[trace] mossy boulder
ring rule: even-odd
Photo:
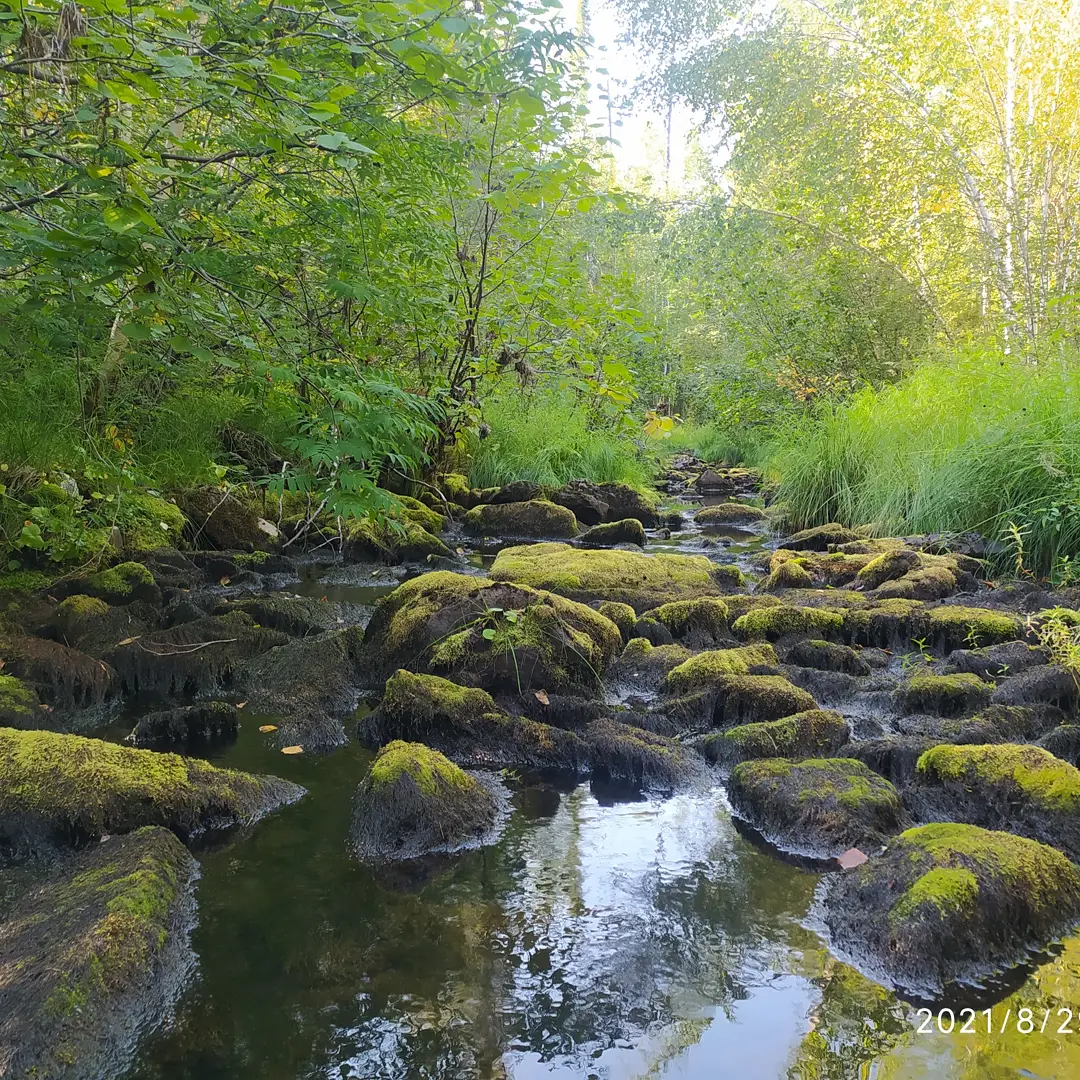
[[[552,494],[553,501],[572,510],[582,522],[588,525],[634,518],[646,527],[654,527],[659,524],[658,516],[649,498],[627,485],[615,482],[599,483],[583,480],[573,480]],[[601,517],[592,520],[597,509]],[[580,508],[585,512],[579,515],[576,508]]]
[[[617,626],[624,642],[628,642],[634,635],[634,627],[637,620],[637,615],[632,606],[616,601],[604,601],[596,604],[596,610],[602,615],[607,618]]]
[[[733,526],[752,524],[764,520],[766,514],[761,508],[744,503],[737,503],[731,502],[703,508],[697,511],[694,518],[696,523],[702,527]]]
[[[344,527],[344,552],[348,558],[365,559],[376,559],[392,563],[425,561],[430,557],[450,557],[451,551],[443,541],[420,525],[406,521],[398,521],[393,524],[372,522],[366,519],[356,519],[346,523]]]
[[[463,525],[466,532],[479,536],[506,536],[532,538],[567,538],[577,536],[579,526],[571,510],[546,500],[536,499],[528,501],[512,503],[484,504],[475,507],[466,514]]]
[[[120,530],[124,552],[131,554],[144,554],[164,548],[175,548],[179,543],[187,521],[180,509],[172,502],[146,492],[123,494],[116,509],[116,523]]]
[[[814,579],[799,559],[791,559],[779,563],[758,586],[765,592],[774,592],[792,589],[808,589],[814,587]]]
[[[867,562],[856,574],[856,581],[859,587],[868,590],[876,589],[890,580],[897,579],[922,566],[925,556],[911,548],[900,548],[881,554]]]
[[[841,613],[824,608],[815,608],[780,605],[749,612],[735,620],[731,626],[735,635],[743,640],[754,641],[762,640],[774,642],[799,636],[820,639],[840,637],[844,623],[844,617]]]
[[[647,540],[645,530],[640,521],[634,518],[628,518],[620,521],[602,523],[588,529],[580,538],[582,543],[589,546],[610,547],[622,544],[630,544],[645,548]]]
[[[651,692],[657,689],[671,670],[685,662],[691,655],[689,650],[677,643],[655,646],[646,639],[638,637],[630,640],[611,669],[610,680],[621,687],[638,692]]]
[[[596,688],[602,675],[622,646],[617,626],[591,608],[556,595],[527,587],[435,570],[405,583],[377,603],[365,636],[378,672],[402,667],[449,677],[466,684],[506,690]]]
[[[582,733],[594,780],[628,785],[638,789],[670,792],[704,780],[704,772],[700,757],[689,748],[663,735],[624,724],[609,718],[594,720]]]
[[[832,546],[860,540],[859,534],[836,523],[829,523],[801,531],[786,538],[783,546],[790,550],[826,551]]]
[[[919,674],[907,680],[896,692],[897,703],[907,712],[925,712],[945,716],[954,716],[973,711],[989,703],[991,694],[991,687],[976,675],[967,673],[949,675]]]
[[[904,827],[906,816],[894,786],[855,759],[809,759],[799,762],[774,758],[739,762],[732,771],[727,791],[734,810],[771,843],[787,852],[819,858],[835,857],[851,847],[874,848]]]
[[[37,721],[41,711],[41,705],[34,689],[15,676],[0,672],[0,727],[10,727],[22,729],[38,727]]]
[[[925,604],[919,601],[903,599],[890,599],[876,602],[866,606],[849,610],[844,615],[844,635],[849,644],[888,648],[909,645],[912,639],[926,635],[929,629],[929,614]]]
[[[997,645],[972,649],[957,649],[949,654],[947,667],[943,670],[945,674],[969,672],[987,681],[1018,674],[1032,668],[1047,665],[1049,661],[1048,653],[1040,647],[1028,645],[1021,641],[1009,641]]]
[[[729,727],[734,725],[775,720],[797,713],[817,709],[817,704],[812,695],[781,676],[750,674],[717,676],[706,691],[712,698],[712,724],[717,727]]]
[[[759,593],[754,594],[742,593],[735,595],[728,595],[723,598],[727,609],[729,622],[734,620],[752,611],[756,611],[766,608],[782,606],[782,602],[778,597]]]
[[[834,945],[875,980],[927,1000],[937,999],[952,983],[983,984],[986,978],[1024,960],[1080,921],[1080,870],[1052,848],[1008,833],[955,824],[929,824],[905,831],[891,841],[883,853],[854,870],[830,877],[822,914]]]
[[[667,675],[665,686],[668,691],[679,694],[696,689],[713,687],[727,676],[748,674],[756,667],[775,667],[778,662],[773,646],[764,643],[740,647],[707,651],[691,656],[676,667]]]
[[[144,601],[151,604],[161,604],[161,593],[150,571],[143,563],[128,561],[84,577],[68,580],[55,594],[64,596],[80,594],[99,599],[111,605],[120,605],[138,601]]]
[[[0,729],[0,849],[19,854],[89,844],[109,834],[125,833],[146,825],[163,825],[183,837],[252,822],[268,812],[303,796],[303,789],[282,779],[217,768],[204,761],[52,732]]]
[[[66,644],[77,645],[79,639],[95,632],[103,620],[108,616],[111,609],[105,601],[99,598],[80,593],[69,596],[58,604],[50,620],[51,628]]]
[[[472,505],[468,501],[471,487],[467,476],[461,473],[452,472],[439,474],[437,481],[441,490],[448,500],[468,508]]]
[[[356,793],[350,833],[355,853],[364,859],[392,859],[413,858],[438,852],[446,853],[492,841],[505,803],[496,780],[467,773],[440,753],[424,745],[396,740],[381,748]]]
[[[786,548],[780,548],[773,552],[769,558],[768,566],[770,577],[793,582],[785,587],[810,587],[807,583],[796,585],[794,581],[804,581],[804,575],[813,585],[835,587],[848,585],[854,582],[858,573],[873,556],[830,552],[793,551]],[[795,569],[790,569],[790,564],[795,564]]]
[[[927,631],[933,644],[948,652],[966,645],[970,647],[983,647],[1017,639],[1022,636],[1023,624],[1019,617],[1010,613],[997,610],[955,605],[942,605],[927,610],[928,622]]]
[[[963,745],[942,744],[926,751],[917,762],[917,783],[910,798],[917,813],[925,819],[959,821],[988,828],[1001,828],[1056,846],[1075,860],[1080,857],[1080,770],[1038,746],[1013,744]]]
[[[721,595],[744,586],[743,574],[735,567],[717,565],[704,556],[669,554],[647,554],[625,550],[586,550],[555,542],[505,548],[499,552],[489,573],[494,580],[507,581],[542,589],[583,602],[613,600],[628,603],[640,612],[671,601]]]
[[[201,618],[119,643],[104,658],[116,671],[125,691],[132,695],[152,694],[164,697],[203,691],[227,682],[242,662],[289,641],[287,634],[259,626],[243,611],[232,611],[225,615]]]
[[[1080,687],[1073,672],[1062,665],[1050,664],[1029,669],[1001,680],[991,694],[991,700],[994,704],[1007,705],[1052,705],[1070,712],[1074,711],[1080,698]]]
[[[211,615],[222,615],[234,610],[246,613],[261,627],[280,631],[293,637],[307,637],[342,628],[355,613],[341,604],[312,597],[292,595],[286,592],[274,592],[239,600],[221,600],[212,610]]]
[[[116,674],[111,666],[82,652],[46,639],[30,636],[0,634],[0,660],[4,661],[4,673],[17,677],[34,688],[42,700],[59,709],[83,709],[99,706],[118,690]]]
[[[97,846],[67,861],[23,897],[0,925],[0,1067],[6,1077],[93,1080],[125,1074],[141,1038],[165,1021],[195,965],[189,938],[195,915],[193,887],[198,867],[183,845],[166,829],[146,828]]]
[[[667,629],[674,639],[684,642],[692,647],[716,643],[728,636],[729,606],[725,600],[718,597],[704,597],[697,599],[673,601],[645,613],[645,618],[655,619]]]
[[[271,550],[275,542],[277,530],[261,516],[252,501],[232,492],[212,487],[204,487],[183,492],[177,495],[177,504],[188,520],[188,530],[191,541],[197,547],[221,551],[232,550],[248,551]]]
[[[399,670],[387,682],[380,706],[358,722],[357,735],[362,744],[375,749],[397,740],[425,743],[459,764],[487,767],[560,768],[581,771],[588,756],[578,735],[546,724],[504,714],[485,691],[458,685],[440,677]]]
[[[572,511],[579,522],[586,527],[593,527],[606,521],[610,512],[610,506],[590,489],[591,485],[583,481],[570,483],[554,492],[551,496],[552,501]]]
[[[793,643],[785,652],[784,661],[788,664],[825,671],[838,672],[853,676],[864,676],[870,674],[872,669],[870,663],[856,650],[848,646],[817,639],[804,639]]]
[[[202,745],[213,742],[236,738],[239,726],[238,709],[228,702],[213,701],[207,703],[149,712],[140,719],[131,733],[130,740],[136,747],[149,748]]]
[[[426,505],[418,499],[409,496],[399,495],[397,500],[401,507],[401,515],[405,520],[421,527],[433,535],[437,535],[443,531],[448,520],[445,515]]]
[[[742,725],[708,735],[702,742],[702,750],[708,759],[721,765],[732,765],[741,761],[759,758],[782,758],[797,759],[830,757],[848,742],[850,731],[848,724],[840,714],[830,710],[813,709],[769,722]]]

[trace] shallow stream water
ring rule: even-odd
[[[928,1032],[923,1016],[831,956],[807,920],[821,872],[779,857],[735,827],[721,789],[666,799],[636,799],[584,785],[515,781],[512,818],[502,839],[492,847],[392,872],[373,870],[348,856],[346,840],[351,798],[371,756],[354,743],[329,757],[283,757],[257,726],[274,718],[245,714],[239,741],[210,757],[221,764],[289,777],[308,788],[308,797],[229,841],[200,851],[199,922],[193,941],[200,967],[170,1026],[147,1039],[125,1080],[296,1080],[313,1078],[679,1078],[683,1080],[914,1078],[1076,1080],[1080,1075],[1080,939],[1069,940],[1038,967],[1014,975],[1011,985],[973,999],[974,1032],[963,1034],[959,1000],[951,1033],[948,1014],[935,1012]],[[351,569],[312,574],[289,589],[368,607],[394,583]],[[745,561],[764,541],[753,533],[734,529],[708,548],[693,529],[649,544],[652,550],[706,551],[720,562]],[[1034,1010],[1031,1033],[1016,1023],[1023,1006]],[[1058,1009],[1073,1009],[1072,1035]]]

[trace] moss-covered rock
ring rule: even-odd
[[[552,501],[571,510],[579,522],[586,527],[592,527],[609,520],[610,505],[602,499],[592,485],[585,481],[575,481],[557,490],[551,496]]]
[[[37,720],[41,707],[37,694],[33,688],[14,676],[0,672],[0,727],[10,727],[22,729],[37,727]]]
[[[581,771],[588,757],[581,739],[572,732],[501,712],[486,691],[461,686],[439,677],[398,670],[387,682],[380,706],[357,723],[357,735],[363,745],[376,748],[397,740],[425,743],[460,764],[488,767],[560,768]]]
[[[932,824],[906,830],[888,844],[886,851],[855,870],[831,876],[822,913],[834,944],[874,979],[928,1000],[938,998],[951,983],[982,983],[986,977],[1023,960],[1080,921],[1080,871],[1056,851],[1031,840],[966,825]]]
[[[728,613],[729,622],[734,620],[752,611],[756,611],[766,608],[781,606],[782,602],[779,598],[766,594],[756,593],[749,594],[725,595],[724,600]]]
[[[817,709],[817,704],[812,695],[781,676],[750,674],[720,676],[714,679],[708,691],[712,700],[712,722],[715,727],[726,727],[741,724],[772,721],[797,713]]]
[[[440,753],[422,744],[395,740],[380,749],[355,796],[350,837],[357,855],[366,859],[390,859],[413,858],[437,852],[452,852],[493,840],[505,800],[499,795],[497,781],[467,773]]]
[[[872,667],[857,650],[847,646],[816,639],[804,639],[793,643],[787,650],[784,656],[785,663],[798,666],[833,672],[838,672],[853,676],[864,676],[870,674]]]
[[[806,589],[814,587],[814,579],[799,559],[791,559],[780,562],[761,583],[759,587],[766,592],[773,592],[791,589]]]
[[[144,492],[123,494],[116,511],[116,523],[121,533],[123,550],[130,554],[142,554],[165,548],[173,548],[178,545],[186,523],[184,515],[174,503],[160,497]]]
[[[736,648],[713,650],[697,654],[682,662],[669,673],[665,681],[665,686],[668,691],[679,694],[697,689],[714,687],[727,676],[748,674],[756,667],[775,667],[778,662],[773,647],[765,642]]]
[[[844,623],[844,617],[841,613],[824,608],[812,608],[782,605],[749,612],[735,620],[732,625],[735,635],[743,640],[765,640],[774,642],[786,638],[801,636],[817,639],[840,637]]]
[[[632,606],[616,601],[604,601],[596,605],[596,610],[602,615],[607,618],[617,626],[624,642],[628,642],[634,635],[634,627],[637,620],[637,615]]]
[[[397,500],[402,508],[402,515],[405,520],[421,527],[433,535],[437,535],[443,531],[447,522],[445,515],[426,505],[418,499],[408,496],[398,495]]]
[[[708,735],[702,742],[702,749],[708,759],[723,766],[757,758],[783,758],[798,759],[828,757],[835,754],[850,738],[849,726],[840,714],[830,710],[815,709],[768,722],[742,725]]]
[[[700,758],[687,747],[662,735],[605,718],[592,722],[582,733],[594,779],[628,785],[641,789],[670,792],[705,779]]]
[[[911,548],[899,548],[882,554],[870,560],[857,572],[856,580],[860,588],[871,590],[875,589],[889,581],[899,578],[922,566],[925,556]]]
[[[966,645],[970,647],[983,647],[1017,639],[1022,635],[1023,625],[1019,617],[1004,611],[955,605],[943,605],[928,610],[928,633],[933,643],[947,651]]]
[[[581,542],[588,546],[609,547],[624,544],[631,544],[645,548],[647,538],[641,522],[634,518],[628,518],[620,521],[602,523],[588,529],[581,537]]]
[[[0,850],[35,852],[93,842],[108,834],[125,833],[145,825],[163,825],[183,837],[250,822],[304,794],[302,788],[281,779],[217,768],[204,761],[51,732],[0,729]]]
[[[450,557],[452,553],[445,543],[422,525],[409,519],[375,521],[365,518],[348,520],[343,526],[344,552],[348,557],[378,559],[391,563],[424,561],[431,557]]]
[[[827,553],[806,551],[797,552],[787,548],[780,548],[773,552],[769,558],[768,566],[770,577],[792,581],[803,580],[803,574],[813,585],[835,587],[848,585],[854,582],[858,573],[874,556],[831,552]],[[790,584],[785,587],[810,587],[809,584]],[[791,569],[788,564],[793,563],[797,569]]]
[[[630,604],[639,612],[670,601],[724,594],[744,586],[743,576],[736,567],[717,565],[704,556],[669,554],[647,554],[624,550],[586,550],[563,544],[548,543],[505,548],[499,552],[489,574],[493,579],[527,585],[582,601],[616,600]]]
[[[436,570],[407,582],[377,603],[366,637],[378,673],[401,667],[451,677],[466,684],[506,690],[596,688],[603,673],[622,647],[617,626],[593,609],[560,596],[525,587]]]
[[[33,686],[42,700],[59,709],[81,709],[99,706],[117,690],[116,674],[112,667],[82,652],[46,639],[30,636],[0,634],[0,657],[4,662],[4,673],[14,676]]]
[[[220,615],[237,610],[247,614],[261,627],[280,631],[293,637],[307,637],[344,627],[351,613],[341,604],[305,596],[298,596],[283,592],[272,592],[253,597],[236,600],[223,600],[214,606],[211,614]]]
[[[849,757],[862,762],[868,767],[886,778],[899,790],[906,791],[915,779],[917,763],[922,754],[938,743],[937,739],[916,735],[890,735],[851,742],[838,751],[838,756]]]
[[[674,638],[693,647],[710,643],[715,644],[727,636],[729,609],[727,602],[719,597],[704,597],[699,599],[673,601],[645,613],[645,618],[653,618],[664,626]]]
[[[900,734],[922,736],[931,739],[933,743],[977,744],[1006,743],[1029,741],[1039,738],[1061,722],[1063,715],[1060,710],[1050,707],[1037,707],[992,705],[971,716],[949,717],[922,715],[902,717],[894,722]]]
[[[130,740],[136,747],[148,748],[204,745],[208,743],[235,738],[239,729],[238,711],[235,705],[226,702],[214,701],[208,703],[150,712],[140,719],[131,733]]]
[[[1072,671],[1061,665],[1052,664],[1032,668],[1001,680],[991,694],[991,702],[1000,705],[1052,705],[1070,712],[1074,711],[1080,698],[1080,688]]]
[[[483,504],[475,507],[466,514],[463,525],[466,532],[477,535],[545,538],[543,537],[566,538],[577,536],[578,531],[577,520],[568,508],[545,500],[536,499],[517,503]]]
[[[610,671],[610,680],[619,686],[639,693],[656,691],[671,670],[686,661],[691,655],[689,650],[677,643],[655,646],[646,639],[638,637],[630,640]]]
[[[470,509],[469,495],[471,488],[468,477],[461,473],[452,472],[439,474],[437,481],[443,493],[449,501],[453,502]]]
[[[790,550],[826,551],[832,546],[860,540],[859,534],[836,523],[829,523],[792,534],[784,542],[784,547]]]
[[[148,827],[71,858],[23,898],[0,926],[0,968],[5,974],[0,986],[0,1059],[5,1077],[92,1080],[120,1075],[127,1070],[139,1040],[165,1020],[195,964],[188,937],[194,921],[193,882],[198,873],[194,860],[171,832]]]
[[[926,636],[929,628],[929,614],[925,605],[919,601],[903,599],[890,599],[846,611],[844,618],[844,635],[851,644],[886,648],[907,645],[915,638]]]
[[[909,712],[926,712],[944,716],[955,716],[972,711],[990,702],[991,688],[976,675],[968,673],[949,675],[920,674],[908,679],[896,692],[897,701],[902,709]]]
[[[703,527],[709,527],[753,524],[764,520],[766,514],[761,508],[744,503],[725,503],[717,505],[705,507],[697,511],[695,518],[696,523]]]
[[[219,551],[234,550],[247,551],[270,550],[274,547],[276,529],[262,517],[251,501],[223,489],[204,487],[183,492],[177,495],[178,506],[188,520],[191,541],[195,546]]]
[[[82,578],[73,579],[65,583],[63,596],[81,594],[102,600],[111,605],[120,605],[138,601],[159,605],[161,598],[160,591],[149,569],[141,563],[128,561]]]
[[[634,517],[646,527],[654,527],[659,524],[658,516],[649,498],[627,485],[615,482],[605,483],[595,483],[584,480],[576,480],[568,483],[553,494],[553,501],[572,510],[577,514],[577,507],[584,509],[587,516],[577,515],[584,524],[595,524],[599,521],[612,522]],[[595,507],[599,509],[602,516],[597,520],[589,520],[594,516],[590,511]]]
[[[130,694],[152,694],[165,697],[203,691],[228,681],[236,670],[244,661],[290,641],[286,634],[258,626],[249,615],[241,611],[233,611],[225,615],[202,618],[119,643],[104,657],[117,673],[125,691]]]
[[[798,762],[775,758],[744,761],[734,767],[727,790],[734,810],[775,846],[793,853],[821,858],[833,857],[852,847],[872,848],[881,844],[885,838],[903,829],[906,817],[897,792],[889,782],[854,759],[808,759]]]
[[[1056,846],[1075,860],[1080,856],[1080,770],[1037,746],[1006,744],[978,745],[942,745],[931,748],[917,762],[917,784],[912,794],[913,805],[921,817],[932,820],[952,820],[992,828],[1002,828]]]

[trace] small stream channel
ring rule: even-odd
[[[1006,1009],[1033,1008],[1038,1021],[1032,1034],[987,1034],[984,1013],[972,1033],[915,1030],[922,1019],[907,1005],[832,957],[806,922],[820,873],[772,853],[733,824],[722,789],[660,801],[551,780],[515,783],[511,823],[497,845],[410,870],[378,871],[349,857],[345,844],[351,799],[372,755],[353,743],[329,757],[283,757],[257,727],[275,719],[245,713],[239,740],[209,757],[223,765],[286,776],[307,787],[309,796],[248,831],[198,853],[202,870],[194,945],[200,966],[169,1027],[147,1038],[126,1080],[295,1080],[315,1078],[677,1078],[684,1080],[811,1078],[1080,1078],[1080,1036],[1037,1030],[1044,1009],[1073,1008],[1080,1033],[1080,939],[1072,939],[1039,966],[972,1000],[976,1009],[991,1007],[995,1028]],[[385,573],[353,567],[315,571],[288,590],[369,607],[395,584]],[[704,537],[692,528],[667,538],[652,536],[649,549],[700,553],[745,566],[766,540],[740,529]],[[480,573],[495,550],[470,548],[469,562]]]

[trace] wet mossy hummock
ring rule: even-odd
[[[715,686],[724,676],[749,674],[752,668],[763,666],[775,666],[778,662],[773,647],[765,642],[736,648],[713,650],[691,656],[669,672],[665,681],[666,689],[674,693],[684,693],[696,689]]]
[[[602,523],[590,528],[580,536],[581,543],[591,546],[604,547],[626,544],[631,544],[645,548],[647,539],[644,527],[636,518],[628,518],[618,521]]]
[[[758,640],[777,641],[786,637],[805,636],[817,639],[838,637],[841,633],[845,618],[841,613],[823,608],[815,608],[781,605],[748,612],[735,620],[732,625],[735,635],[744,640]]]
[[[631,606],[617,601],[604,601],[596,604],[596,610],[615,624],[619,630],[624,642],[628,642],[634,635],[634,627],[637,620],[637,614]]]
[[[640,789],[670,791],[685,787],[705,777],[700,757],[689,748],[665,736],[624,724],[608,718],[594,720],[582,733],[594,778],[631,785]]]
[[[770,722],[742,725],[709,735],[702,742],[702,750],[710,760],[724,765],[757,758],[781,758],[800,759],[831,756],[846,744],[850,736],[848,724],[838,712],[816,709],[799,713]]]
[[[496,793],[496,782],[467,773],[439,752],[419,743],[396,740],[380,749],[355,796],[350,836],[357,855],[367,859],[392,859],[413,858],[437,852],[451,852],[492,840],[503,802]]]
[[[14,676],[0,672],[0,727],[31,728],[39,726],[37,720],[42,710],[37,694],[32,687]]]
[[[713,724],[718,727],[775,720],[797,713],[817,709],[817,704],[811,694],[793,684],[781,675],[720,675],[712,681],[709,692],[715,694]]]
[[[765,513],[761,508],[744,503],[724,503],[718,505],[705,507],[697,511],[695,515],[695,520],[700,526],[708,527],[751,524],[762,521],[765,517]]]
[[[929,824],[905,831],[891,841],[883,853],[854,870],[830,876],[821,911],[834,945],[875,980],[927,999],[935,999],[952,983],[978,983],[1022,960],[1080,922],[1080,870],[1053,848],[1018,836],[961,824]]]
[[[783,662],[794,665],[856,676],[868,675],[872,669],[870,664],[862,657],[858,651],[848,646],[817,639],[806,639],[794,643],[785,653]]]
[[[909,646],[912,640],[926,635],[929,629],[929,614],[924,602],[907,599],[885,599],[866,606],[846,611],[844,618],[844,635],[849,644],[879,647]]]
[[[142,563],[129,561],[65,583],[64,594],[81,594],[99,599],[111,605],[120,605],[142,600],[152,603],[160,603],[161,595],[150,570]]]
[[[705,597],[697,599],[674,601],[660,606],[645,613],[646,618],[653,618],[665,626],[674,639],[692,642],[717,642],[727,635],[729,608],[726,601],[718,597]]]
[[[992,690],[990,686],[976,675],[968,672],[949,675],[921,674],[913,676],[897,689],[897,699],[901,707],[907,712],[925,712],[945,716],[956,716],[966,712],[971,712],[989,703]]]
[[[149,827],[96,846],[61,864],[42,884],[23,897],[0,925],[0,1068],[4,1076],[29,1080],[99,1080],[125,1074],[140,1038],[164,1021],[195,965],[188,938],[194,921],[193,883],[197,865],[181,843],[166,829]]]
[[[80,651],[49,640],[32,636],[0,634],[0,656],[5,662],[3,673],[17,677],[34,688],[42,700],[61,709],[79,709],[99,706],[117,690],[116,673],[112,667]]]
[[[800,560],[790,559],[779,563],[760,584],[759,588],[768,592],[773,592],[791,589],[808,589],[814,587],[814,579],[810,573],[804,566]]]
[[[611,675],[614,682],[627,684],[645,690],[655,690],[669,673],[689,659],[691,654],[686,648],[677,644],[654,646],[646,638],[632,638],[612,668]]]
[[[397,522],[373,521],[365,518],[350,520],[344,527],[344,547],[346,555],[380,560],[391,563],[408,562],[422,562],[430,557],[450,557],[452,553],[441,539],[417,520],[406,517]],[[438,515],[428,511],[435,518],[442,520]]]
[[[130,740],[136,747],[157,748],[201,744],[235,738],[239,727],[238,711],[235,705],[225,702],[213,701],[206,703],[150,712],[141,718],[131,733]]]
[[[91,843],[108,834],[125,833],[146,825],[163,825],[182,837],[250,822],[283,805],[297,800],[305,793],[301,787],[281,779],[218,768],[205,761],[132,748],[77,736],[41,731],[20,731],[0,728],[0,848],[20,855]]]
[[[926,751],[917,761],[917,783],[911,794],[913,808],[924,819],[949,820],[1011,831],[1059,848],[1074,859],[1080,858],[1080,770],[1036,745],[1000,744],[968,745],[942,744]]]
[[[787,852],[821,858],[833,857],[852,847],[871,849],[904,827],[906,816],[895,787],[856,759],[807,759],[799,762],[773,758],[744,761],[734,766],[727,789],[733,808],[769,841]]]
[[[837,523],[828,523],[798,532],[786,538],[784,546],[791,550],[827,551],[830,546],[861,540],[860,534]]]
[[[983,647],[1017,639],[1022,636],[1023,624],[1019,617],[1004,611],[956,605],[943,605],[926,610],[929,619],[927,629],[932,642],[948,651],[965,646],[972,647]]]
[[[729,593],[743,586],[743,574],[734,566],[718,566],[703,555],[647,554],[625,550],[589,550],[556,543],[546,543],[505,548],[499,552],[490,571],[491,579],[526,585],[585,602],[611,600],[628,603],[639,612],[676,600]]]
[[[464,518],[463,526],[466,532],[475,535],[501,536],[534,538],[568,538],[576,536],[578,532],[577,521],[572,511],[567,508],[546,500],[534,499],[529,501],[482,504],[471,509]]]

